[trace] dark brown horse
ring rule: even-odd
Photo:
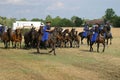
[[[104,36],[107,42],[106,42],[108,46],[109,41],[110,39],[110,44],[112,44],[112,39],[113,37],[111,32],[109,31],[111,30],[110,26],[104,26],[103,30],[104,32]]]
[[[24,37],[25,48],[29,48],[30,46],[30,48],[35,46],[34,44],[35,42],[34,43],[35,39],[35,38],[37,31],[36,32],[35,28],[31,28],[31,30],[27,32],[25,32]]]
[[[85,32],[82,31],[81,33],[80,31],[78,35],[81,37],[81,44],[83,44],[83,40],[86,39],[87,39],[87,45],[89,46],[90,41],[89,43],[90,39],[90,35],[94,34],[92,33],[94,32],[90,30],[89,29],[86,33],[86,36],[83,35]]]
[[[104,33],[99,32],[101,33],[95,33],[99,35],[95,36],[97,37],[95,41],[90,40],[90,51],[93,51],[93,47],[92,47],[94,43],[97,43],[97,52],[99,52],[99,48],[100,42],[103,46],[103,48],[102,52],[106,51],[105,50],[105,39],[103,35],[102,34]],[[91,38],[92,40],[92,38],[94,34],[90,36]]]
[[[5,48],[8,48],[8,44],[9,42],[9,46],[10,48],[10,44],[11,38],[12,30],[13,29],[9,28],[8,27],[7,32],[3,32],[2,37],[1,35],[1,39],[4,43]]]

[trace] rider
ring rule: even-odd
[[[91,39],[92,42],[95,42],[100,31],[100,25],[97,23],[96,22],[94,33]]]
[[[105,26],[109,34],[111,31],[111,27],[109,23],[105,23],[107,24]]]
[[[54,30],[51,30],[51,25],[50,27],[51,23],[50,21],[47,21],[45,26],[43,28],[43,34],[42,39],[44,46],[45,50],[47,46],[47,41],[49,36],[50,35],[48,34]]]
[[[85,36],[86,37],[88,33],[89,29],[89,27],[87,23],[85,22],[84,27],[83,31],[84,29],[83,36]]]

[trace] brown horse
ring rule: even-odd
[[[36,32],[35,28],[31,28],[30,31],[26,32],[25,31],[24,38],[25,48],[29,48],[30,46],[30,48],[36,46],[34,44],[35,38],[37,31]]]
[[[37,33],[35,37],[37,48],[37,53],[40,53],[39,46],[40,48],[40,44],[42,40],[43,33],[42,29],[43,31],[43,26],[40,26],[40,28]]]
[[[103,37],[101,32],[99,33],[98,34],[96,40],[94,42],[90,40],[90,51],[93,51],[93,47],[92,47],[94,43],[97,43],[97,52],[99,52],[99,48],[100,42],[103,46],[103,48],[102,52],[106,51],[105,50],[105,40],[104,35]],[[92,36],[91,34],[91,40],[92,38],[93,34]]]
[[[48,41],[48,45],[49,43],[52,49],[49,51],[49,53],[54,52],[54,55],[56,55],[55,49],[56,45],[57,37],[59,28],[55,27],[53,31],[51,32],[50,33],[49,37],[47,43]],[[36,34],[37,46],[37,53],[40,53],[39,46],[40,48],[40,42],[42,41],[42,37],[43,33],[42,31],[43,27],[40,27],[40,28],[37,35]]]
[[[22,36],[21,29],[16,29],[15,32],[13,32],[11,36],[12,46],[15,47],[16,48],[17,47],[17,43],[19,43],[21,49]],[[14,46],[13,45],[14,42]]]
[[[8,44],[9,42],[9,46],[10,48],[10,44],[11,38],[12,30],[13,29],[9,28],[8,27],[7,32],[3,32],[2,37],[1,35],[1,39],[4,43],[5,48],[8,48]]]
[[[104,26],[103,28],[104,34],[104,36],[107,42],[106,42],[108,46],[109,39],[110,41],[110,46],[112,43],[112,39],[113,37],[111,32],[109,31],[111,30],[110,26]]]

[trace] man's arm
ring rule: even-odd
[[[55,29],[51,30],[46,30],[46,32],[53,32],[54,30]]]

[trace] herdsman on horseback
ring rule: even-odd
[[[112,26],[108,23],[106,23],[103,29],[105,32],[104,38],[105,37],[107,41],[107,46],[108,44],[108,39],[110,39],[110,44],[112,44],[111,39],[112,41],[113,36],[112,38],[111,27]]]
[[[87,36],[89,30],[89,27],[87,23],[85,22],[84,27],[83,31],[84,30],[83,35],[84,37],[88,37]]]
[[[42,41],[45,49],[47,49],[47,42],[50,32],[54,31],[52,30],[51,29],[51,25],[50,27],[51,23],[50,21],[47,21],[45,26],[43,28],[43,32]]]
[[[97,23],[96,23],[93,35],[91,39],[92,42],[95,42],[100,31],[100,25]]]

